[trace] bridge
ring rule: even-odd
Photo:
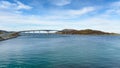
[[[57,32],[61,30],[23,30],[25,31],[20,31],[17,33],[39,33],[44,32],[48,33],[53,32]]]

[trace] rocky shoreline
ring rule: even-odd
[[[18,37],[19,35],[19,33],[15,32],[9,32],[11,33],[6,33],[0,34],[0,41],[6,40]]]

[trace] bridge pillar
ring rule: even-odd
[[[50,31],[46,31],[48,35],[50,32]]]
[[[40,31],[39,32],[40,34]]]
[[[35,33],[35,31],[32,32]]]

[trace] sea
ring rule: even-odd
[[[106,35],[69,35],[51,34],[43,34],[33,33],[29,33],[27,34],[22,34],[19,37],[3,41],[0,41],[0,68],[120,68],[120,36]]]

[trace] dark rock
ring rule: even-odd
[[[0,41],[4,40],[1,36],[0,38]]]

